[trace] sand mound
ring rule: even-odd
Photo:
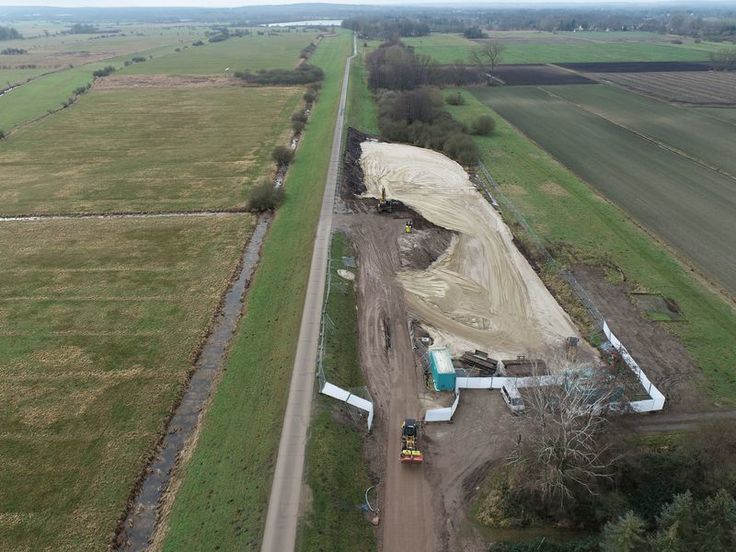
[[[384,186],[388,197],[402,201],[434,224],[458,232],[447,252],[425,271],[408,270],[401,272],[398,277],[407,294],[408,306],[418,318],[428,325],[435,339],[448,345],[456,352],[475,346],[502,357],[520,354],[546,354],[561,347],[566,337],[578,334],[575,327],[513,243],[511,233],[499,215],[477,191],[460,165],[439,153],[413,146],[366,141],[362,145],[361,163],[368,196],[379,197]]]

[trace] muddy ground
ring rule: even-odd
[[[710,408],[698,389],[702,381],[702,375],[697,365],[687,352],[677,337],[666,329],[666,324],[675,324],[679,322],[656,322],[646,318],[633,301],[625,283],[621,284],[612,283],[601,269],[579,265],[574,268],[574,275],[606,319],[614,334],[618,337],[651,380],[666,397],[665,411],[676,412],[691,412]]]

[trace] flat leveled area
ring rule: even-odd
[[[534,87],[520,88],[475,89],[474,94],[549,152],[559,161],[630,214],[636,220],[667,242],[732,294],[736,294],[736,258],[733,247],[733,237],[736,233],[736,196],[732,179],[667,150],[621,127]]]
[[[702,162],[736,177],[736,157],[734,153],[734,141],[736,141],[736,129],[730,124],[720,121],[691,109],[672,105],[623,90],[617,87],[604,85],[591,85],[589,86],[562,86],[544,88],[547,92],[565,99],[586,110],[677,150]]]
[[[498,41],[505,46],[501,62],[510,64],[638,61],[708,61],[708,52],[718,48],[708,43],[696,44],[689,40],[687,44],[677,45],[668,42],[669,37],[652,33],[616,33],[594,32],[583,33],[563,32],[513,32],[493,31],[489,33],[490,39]],[[433,33],[428,36],[401,39],[415,48],[417,53],[429,55],[441,63],[469,62],[470,51],[483,41],[470,40],[459,34]]]
[[[639,93],[673,102],[695,105],[736,105],[736,72],[714,71],[698,72],[670,72],[602,73],[590,73],[591,77],[597,80],[610,82]]]
[[[3,263],[0,269],[0,396],[0,459],[0,550],[100,550],[104,549],[193,361],[193,357],[235,267],[253,226],[252,216],[242,214],[213,217],[8,222],[0,224]]]
[[[18,132],[0,144],[0,214],[8,214],[202,210],[243,207],[248,186],[262,176],[272,148],[284,132],[283,126],[273,121],[286,121],[298,102],[303,90],[289,87],[267,88],[214,87],[191,89],[182,88],[94,90],[82,98],[77,105]]]
[[[226,70],[235,71],[283,68],[288,69],[294,67],[298,60],[300,51],[316,38],[317,33],[292,31],[270,35],[254,35],[232,38],[222,42],[206,43],[202,46],[194,47],[190,45],[186,49],[156,58],[150,61],[129,66],[123,72],[129,74],[180,74],[184,75],[201,74],[227,74]]]

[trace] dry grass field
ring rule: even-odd
[[[270,152],[278,140],[285,139],[286,122],[298,103],[303,90],[295,88],[250,88],[231,86],[199,87],[175,86],[164,77],[160,87],[93,90],[71,108],[19,131],[0,145],[0,214],[138,211],[175,211],[243,207],[247,188],[270,164]]]
[[[0,550],[104,550],[135,481],[190,368],[192,360],[252,228],[253,219],[247,215],[229,215],[224,217],[26,222],[0,223],[3,262],[0,267],[0,388],[0,459]]]

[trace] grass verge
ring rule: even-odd
[[[362,433],[344,412],[345,406],[321,394],[315,400],[306,460],[306,478],[311,491],[311,508],[301,528],[298,549],[305,552],[329,550],[335,552],[372,551],[377,547],[374,532],[359,508],[364,499],[364,492],[371,483],[363,459],[362,449],[363,445]],[[331,280],[330,294],[326,301],[326,313],[329,318],[328,329],[325,340],[324,370],[329,381],[349,390],[364,385],[358,358],[356,296],[354,283],[338,276],[337,270],[344,267],[341,258],[355,254],[347,237],[342,233],[335,233],[332,238],[329,276]]]
[[[355,128],[369,134],[376,135],[380,134],[378,123],[378,111],[377,106],[367,85],[364,62],[364,56],[369,50],[359,45],[359,53],[353,61],[351,71],[348,100],[347,123],[349,127]]]
[[[261,261],[248,295],[247,310],[234,339],[222,378],[203,424],[197,447],[190,461],[183,469],[183,481],[171,513],[169,530],[164,546],[164,550],[258,550],[260,545],[297,340],[314,240],[328,166],[345,59],[351,50],[351,35],[341,31],[337,37],[324,39],[311,61],[325,69],[325,79],[320,98],[316,104],[295,161],[289,172],[286,185],[286,201],[279,211],[264,243]]]
[[[679,338],[705,374],[705,391],[719,403],[736,404],[736,375],[733,370],[736,360],[736,316],[732,308],[721,297],[707,289],[695,276],[659,244],[638,227],[617,207],[601,198],[586,184],[515,130],[502,118],[496,115],[497,127],[492,137],[477,137],[484,161],[505,193],[523,213],[529,223],[552,250],[566,252],[557,260],[570,263],[582,262],[619,267],[631,287],[673,298],[681,308],[687,320],[668,326]],[[446,106],[453,116],[466,123],[483,114],[496,113],[465,91],[465,106]]]

